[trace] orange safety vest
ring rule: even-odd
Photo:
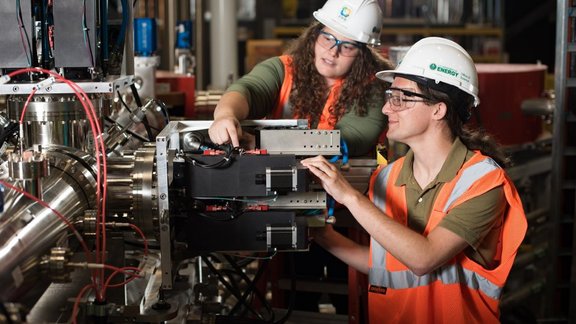
[[[393,323],[424,324],[499,323],[499,304],[501,293],[514,261],[518,249],[526,233],[527,223],[521,200],[513,184],[504,171],[490,158],[478,152],[465,163],[454,179],[444,185],[440,190],[423,235],[428,235],[451,209],[502,184],[509,207],[506,212],[498,248],[501,262],[495,269],[487,270],[467,257],[463,252],[444,265],[428,274],[421,276],[417,276],[373,239],[371,239],[369,269],[369,313],[370,323]],[[404,186],[395,185],[405,158],[403,157],[392,163],[377,170],[371,178],[369,195],[371,200],[388,215],[403,224],[407,225],[407,210]]]
[[[293,83],[293,71],[291,65],[292,61],[292,57],[287,55],[283,55],[279,57],[284,65],[284,78],[281,89],[278,103],[272,115],[274,119],[279,119],[283,117],[285,108],[286,109]],[[338,79],[332,88],[326,102],[321,115],[317,129],[333,130],[337,122],[330,112],[330,108],[334,105],[340,92],[343,81],[343,79]],[[299,118],[294,113],[293,118]]]

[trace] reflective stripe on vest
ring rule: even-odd
[[[387,251],[375,240],[371,238],[372,250],[372,266],[369,270],[369,281],[371,285],[396,289],[414,288],[428,285],[438,280],[446,284],[464,284],[473,289],[478,289],[488,296],[494,299],[499,299],[503,288],[471,270],[463,268],[459,263],[447,264],[428,274],[421,276],[417,276],[411,270],[395,271],[389,271],[385,268]],[[463,170],[462,175],[451,192],[444,208],[444,212],[448,211],[452,204],[470,188],[474,183],[487,174],[499,167],[491,158],[487,158],[474,164]],[[388,166],[378,174],[375,183],[373,201],[381,210],[386,211],[385,200],[390,171],[397,161]]]
[[[385,212],[386,210],[386,204],[385,199],[386,195],[389,176],[391,171],[393,167],[399,161],[394,161],[382,169],[377,175],[375,181],[376,185],[374,186],[373,199],[374,204],[378,207]],[[385,258],[386,251],[378,242],[371,238],[372,250],[372,264],[375,265],[385,264],[386,256]],[[369,270],[371,273],[372,269]]]
[[[433,272],[422,276],[417,276],[411,270],[389,272],[384,268],[369,268],[369,281],[371,285],[396,289],[414,288],[428,285],[438,280],[445,284],[466,284],[469,288],[480,290],[488,296],[494,299],[499,299],[503,289],[482,276],[457,264],[451,264],[439,268]],[[382,256],[382,260],[377,261],[386,263],[386,254],[385,250]],[[372,240],[373,245],[376,242]]]
[[[473,183],[482,177],[495,169],[499,168],[498,164],[491,158],[487,158],[465,169],[462,176],[458,181],[450,195],[444,208],[442,212],[447,212],[450,207],[455,200],[459,198],[462,194],[468,190]]]
[[[384,211],[386,210],[385,199],[388,181],[389,176],[393,166],[398,161],[394,161],[386,166],[377,176],[375,183],[379,183],[379,186],[375,186],[374,189],[373,200],[375,205],[379,207]]]

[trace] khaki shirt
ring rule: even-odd
[[[453,232],[464,239],[471,246],[466,251],[467,256],[489,269],[493,268],[498,264],[497,245],[502,227],[503,217],[507,205],[502,186],[498,187],[465,202],[449,211],[439,225]],[[464,163],[473,156],[474,152],[467,149],[465,145],[458,139],[456,139],[450,153],[436,178],[425,188],[421,188],[415,179],[412,168],[414,157],[412,150],[407,152],[405,162],[395,185],[406,185],[406,197],[408,216],[408,226],[417,232],[422,233],[427,223],[437,195],[444,184],[454,178]]]

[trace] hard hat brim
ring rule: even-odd
[[[384,71],[380,71],[375,74],[376,77],[384,81],[392,83],[394,78],[397,73],[395,70],[382,70]]]
[[[471,90],[469,91],[442,81],[436,81],[433,79],[414,74],[402,72],[399,72],[395,70],[383,70],[385,71],[380,71],[375,74],[376,77],[386,82],[393,83],[395,77],[397,76],[405,78],[426,86],[433,88],[437,90],[445,92],[445,90],[441,87],[436,87],[433,85],[444,85],[449,86],[462,91],[474,97],[474,107],[478,106],[480,102],[479,97]],[[429,80],[429,82],[425,82],[422,80]]]

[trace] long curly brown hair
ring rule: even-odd
[[[325,79],[317,70],[314,63],[315,55],[314,49],[317,38],[324,25],[318,22],[314,22],[301,34],[299,38],[293,41],[288,49],[287,54],[292,56],[293,84],[289,99],[295,114],[309,120],[312,125],[317,123],[324,107],[328,93],[328,86]],[[341,91],[336,103],[331,109],[332,120],[338,121],[349,108],[355,106],[357,115],[363,116],[367,114],[366,105],[370,93],[377,91],[384,93],[388,85],[383,82],[374,82],[376,72],[393,68],[392,64],[374,49],[367,46],[361,46],[360,51],[344,80]]]

